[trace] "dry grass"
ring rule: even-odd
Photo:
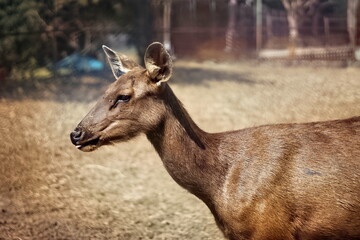
[[[83,117],[108,83],[96,78],[83,77],[78,79],[70,79],[61,83],[39,83],[36,89],[7,90],[0,99],[0,239],[196,239],[223,239],[209,211],[204,204],[175,184],[166,172],[152,147],[143,136],[130,142],[111,147],[104,147],[93,153],[82,153],[72,146],[69,140],[69,133]],[[171,85],[194,119],[203,129],[213,132],[236,129],[270,123],[291,122],[302,122],[343,118],[360,114],[360,68],[313,68],[266,65],[255,66],[249,63],[216,65],[212,63],[178,62]]]

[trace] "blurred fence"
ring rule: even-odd
[[[281,56],[297,56],[302,59],[343,60],[354,58],[353,50],[349,47],[350,43],[347,23],[346,6],[340,1],[345,6],[345,10],[340,11],[334,7],[322,12],[315,17],[303,17],[299,28],[300,42],[296,50],[289,50],[289,29],[286,10],[281,7],[281,0],[276,9],[264,4],[262,11],[260,54],[257,48],[256,13],[255,1],[217,0],[152,0],[148,10],[136,1],[128,2],[133,4],[121,14],[116,15],[116,10],[120,8],[110,1],[100,1],[102,10],[94,2],[85,8],[90,14],[80,15],[85,9],[80,5],[72,5],[75,1],[62,1],[58,0],[54,10],[46,13],[41,21],[42,28],[34,28],[30,25],[26,31],[22,29],[27,22],[22,20],[19,28],[4,30],[0,33],[1,52],[0,71],[0,79],[6,78],[9,66],[22,63],[21,58],[27,57],[26,64],[32,67],[31,63],[36,62],[37,66],[56,66],[57,62],[74,53],[78,53],[99,59],[102,55],[101,44],[108,44],[115,49],[124,48],[128,42],[132,42],[140,56],[150,41],[161,41],[178,58],[190,58],[204,60],[210,60],[235,59],[262,56],[272,57]],[[27,39],[38,39],[29,45]],[[126,18],[125,24],[116,24]],[[22,53],[33,50],[28,56]],[[30,54],[35,55],[36,61],[31,58]],[[28,14],[34,10],[29,6]],[[357,36],[357,44],[360,44],[360,38]],[[107,8],[112,9],[109,14],[107,14]],[[360,11],[357,11],[358,19],[360,16]],[[17,49],[11,53],[11,48]],[[8,42],[10,47],[5,47]],[[358,30],[360,29],[358,20]]]
[[[168,35],[171,35],[171,46],[176,55],[180,57],[191,57],[203,59],[225,57],[229,55],[236,58],[247,57],[254,57],[256,52],[256,26],[255,5],[240,4],[237,2],[231,5],[231,1],[201,0],[196,1],[192,0],[173,0],[171,4],[171,28],[165,29],[164,19],[166,19],[161,10],[168,2],[158,5],[158,7],[155,24],[157,30],[156,39],[164,40],[164,32],[168,31]],[[347,27],[347,20],[346,11],[334,13],[335,9],[331,9],[314,17],[305,17],[301,19],[301,24],[299,28],[300,41],[299,48],[335,48],[340,47],[340,51],[350,44]],[[261,49],[289,49],[289,30],[286,9],[274,9],[264,6],[262,12],[262,32]],[[321,57],[326,60],[327,53]]]

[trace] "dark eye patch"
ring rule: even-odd
[[[114,103],[111,108],[111,109],[116,108],[119,103],[130,102],[128,101],[132,98],[131,97],[130,95],[119,95]]]

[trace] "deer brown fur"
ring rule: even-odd
[[[71,134],[71,140],[82,151],[91,151],[103,145],[127,140],[141,133],[145,134],[158,153],[171,177],[180,185],[204,201],[213,214],[219,227],[228,239],[360,239],[360,117],[333,121],[297,124],[287,124],[269,125],[221,133],[207,133],[200,129],[191,118],[166,82],[170,78],[172,71],[171,58],[160,43],[153,43],[148,48],[145,58],[146,68],[140,67],[122,55],[118,56],[111,49],[104,47],[116,79],[96,105]]]

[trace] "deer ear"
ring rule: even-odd
[[[147,49],[145,53],[144,62],[145,62],[145,66],[149,74],[149,75],[153,81],[159,83],[168,81],[172,74],[172,62],[170,54],[168,53],[162,44],[158,42],[153,42],[155,43],[150,44]]]
[[[106,55],[110,65],[112,72],[116,79],[117,79],[123,74],[129,71],[133,68],[139,66],[138,64],[128,58],[124,55],[115,53],[115,51],[104,45],[102,47]]]

